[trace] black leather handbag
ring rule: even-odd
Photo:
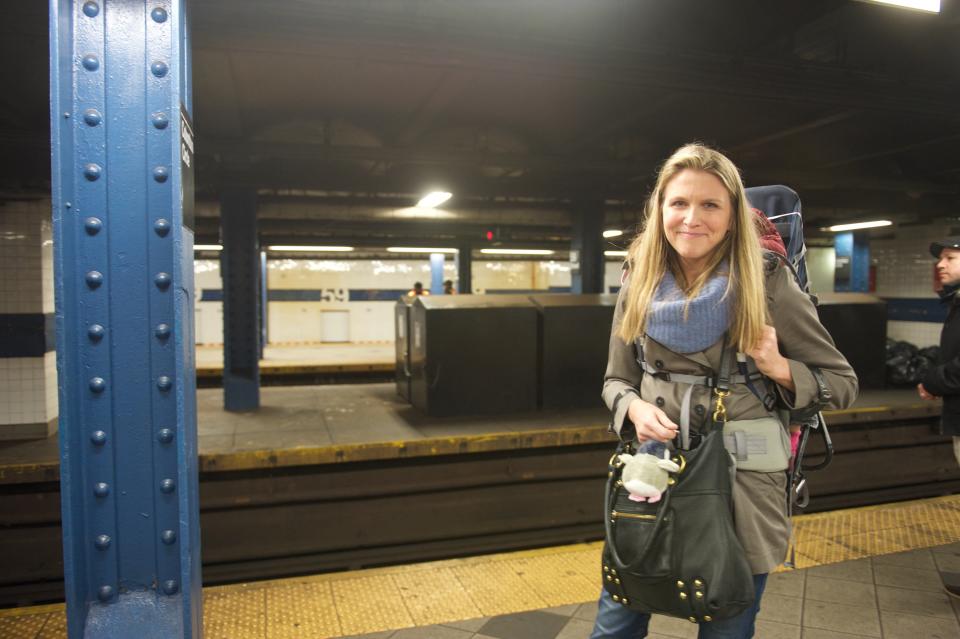
[[[633,610],[682,618],[698,623],[731,618],[741,613],[753,603],[755,595],[751,570],[733,525],[731,459],[724,446],[722,429],[726,419],[723,399],[728,392],[726,379],[718,379],[714,391],[717,404],[709,427],[694,450],[674,451],[674,459],[681,471],[671,474],[670,484],[660,501],[653,503],[632,501],[620,478],[623,464],[619,462],[618,455],[633,449],[622,442],[610,462],[605,498],[606,539],[603,555],[603,584],[615,602]]]

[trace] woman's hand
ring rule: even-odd
[[[639,398],[634,398],[628,406],[627,416],[634,425],[638,442],[642,443],[651,439],[663,442],[670,441],[676,437],[678,430],[678,426],[670,420],[664,412],[656,406]]]
[[[763,330],[760,338],[754,347],[746,352],[755,362],[759,371],[782,387],[792,392],[796,391],[788,360],[780,353],[775,328],[767,324]]]

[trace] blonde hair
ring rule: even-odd
[[[752,210],[749,205],[738,169],[729,159],[719,152],[699,143],[691,143],[680,148],[662,165],[654,188],[646,204],[643,230],[631,243],[628,253],[630,266],[629,287],[625,294],[625,311],[617,334],[628,344],[644,334],[648,312],[661,279],[669,268],[689,300],[694,298],[724,260],[729,260],[729,278],[725,296],[733,295],[733,311],[731,315],[730,338],[740,352],[752,348],[759,339],[767,320],[763,256]],[[662,210],[666,185],[685,169],[705,171],[717,177],[727,189],[732,206],[730,231],[708,257],[704,271],[692,282],[686,283],[677,253],[665,238]]]

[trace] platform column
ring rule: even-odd
[[[224,371],[223,376],[225,409],[231,411],[247,411],[259,408],[259,365],[261,332],[259,315],[261,291],[260,282],[261,260],[257,232],[257,194],[252,188],[232,188],[221,193],[221,234],[223,245],[221,256],[221,270],[223,279],[224,357]]]
[[[600,200],[578,201],[573,211],[573,236],[571,244],[571,293],[603,293],[604,261],[602,236],[603,216],[603,202]]]
[[[62,515],[68,632],[71,639],[200,637],[202,633],[193,322],[193,148],[188,27],[182,0],[50,0],[52,173],[57,353],[59,379]]]
[[[457,287],[458,293],[465,294],[471,294],[473,290],[472,283],[472,245],[468,244],[462,244],[458,247],[457,260],[457,268],[458,278]]]

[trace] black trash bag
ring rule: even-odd
[[[928,360],[932,365],[936,365],[939,360],[939,354],[940,350],[938,346],[929,346],[918,351],[918,355]]]
[[[892,385],[914,385],[919,382],[919,374],[918,369],[922,366],[925,373],[927,364],[923,358],[918,357],[918,348],[909,342],[888,340],[886,347],[886,374],[887,382]]]

